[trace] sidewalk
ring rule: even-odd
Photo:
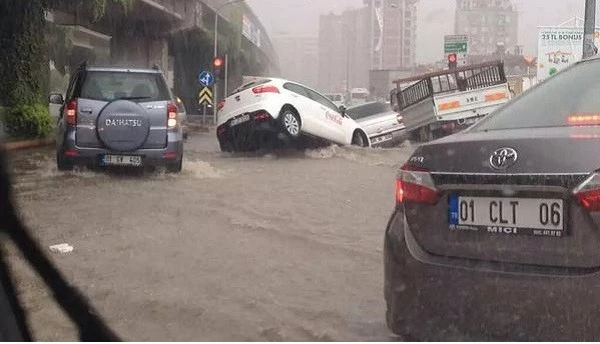
[[[0,147],[5,150],[10,151],[47,146],[55,145],[55,137],[49,137],[51,138],[37,139],[24,140],[6,141],[0,142]]]

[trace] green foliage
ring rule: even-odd
[[[48,80],[47,48],[44,34],[46,22],[44,16],[44,0],[31,0],[27,1],[13,0],[0,0],[0,46],[2,50],[0,58],[0,103],[9,106],[14,106],[19,103],[27,103],[31,104],[44,101]]]
[[[21,104],[9,109],[4,116],[4,124],[7,134],[15,138],[43,138],[49,135],[52,130],[52,119],[49,113],[48,107],[40,104],[29,105]]]

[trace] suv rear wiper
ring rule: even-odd
[[[134,97],[123,97],[115,98],[118,100],[139,100],[150,99],[153,97],[145,96],[138,96]]]

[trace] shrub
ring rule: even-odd
[[[49,113],[48,107],[40,104],[28,105],[21,104],[9,109],[4,116],[4,126],[8,135],[15,138],[43,138],[49,135],[53,128],[52,123],[52,119]]]

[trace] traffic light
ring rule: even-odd
[[[448,68],[451,69],[456,69],[458,64],[457,58],[457,54],[453,53],[448,55]]]
[[[225,60],[223,57],[219,56],[214,58],[212,63],[213,69],[213,73],[216,79],[217,78],[222,78],[224,73],[225,65]]]

